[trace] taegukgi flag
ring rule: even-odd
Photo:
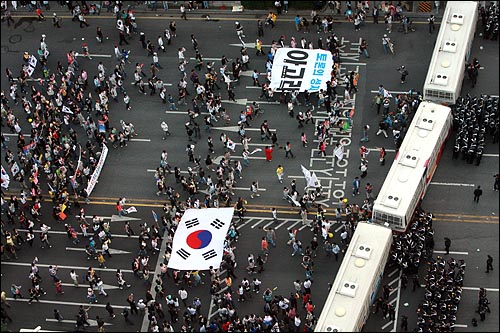
[[[222,260],[225,239],[234,213],[234,208],[229,208],[188,209],[182,217],[174,236],[171,257],[168,263],[168,268],[184,270],[207,270],[211,267],[218,268]]]
[[[315,49],[279,48],[274,56],[272,70],[270,88],[274,91],[281,92],[302,91],[316,92],[322,89],[326,91],[327,83],[331,78],[331,73],[333,65],[333,58],[331,52],[327,50]]]

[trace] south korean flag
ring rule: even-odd
[[[183,270],[207,270],[211,267],[218,268],[222,260],[224,245],[224,241],[234,213],[234,208],[209,208],[207,209],[188,209],[184,214],[178,226],[174,236],[171,257],[168,263],[168,268]]]

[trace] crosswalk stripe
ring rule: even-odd
[[[296,225],[302,221],[297,221],[295,222],[291,225],[290,224],[289,229],[291,229]]]
[[[265,221],[265,219],[262,219],[258,221],[258,222],[251,226],[252,229],[256,227],[261,223]]]
[[[263,226],[263,228],[266,228],[274,223],[274,221],[270,221],[270,222]]]
[[[255,219],[251,218],[247,220],[247,221],[240,225],[235,228],[238,230],[250,223],[250,222],[254,220]]]
[[[288,222],[290,220],[285,220],[282,222],[277,226],[276,227],[275,229],[278,229]]]

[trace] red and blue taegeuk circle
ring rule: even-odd
[[[209,245],[212,239],[212,235],[210,231],[206,230],[199,230],[194,232],[190,233],[186,239],[186,241],[187,245],[194,249],[200,249],[204,248]]]

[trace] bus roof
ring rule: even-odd
[[[468,51],[470,47],[476,27],[477,15],[477,1],[448,1],[443,17],[429,67],[424,86],[424,98],[427,99],[445,101],[449,103],[453,103],[460,93],[465,69],[465,61],[469,56]],[[428,90],[442,92],[442,96],[436,96]]]
[[[375,295],[368,295],[372,291],[375,278],[381,264],[385,266],[385,262],[381,263],[383,258],[387,258],[388,248],[392,242],[392,230],[383,226],[359,222],[338,272],[327,300],[315,328],[315,332],[331,332],[335,331],[348,332],[359,331],[365,322],[360,323],[359,318],[369,296],[374,299]]]
[[[436,145],[441,135],[447,135],[448,131],[443,132],[443,128],[451,115],[451,110],[449,107],[429,102],[421,102],[410,125],[393,163],[385,179],[374,204],[373,210],[381,211],[396,216],[406,216],[413,200],[419,200],[415,197],[420,193],[416,193],[427,167],[428,161],[432,155],[438,153]],[[429,176],[433,174],[434,170],[430,170]]]

